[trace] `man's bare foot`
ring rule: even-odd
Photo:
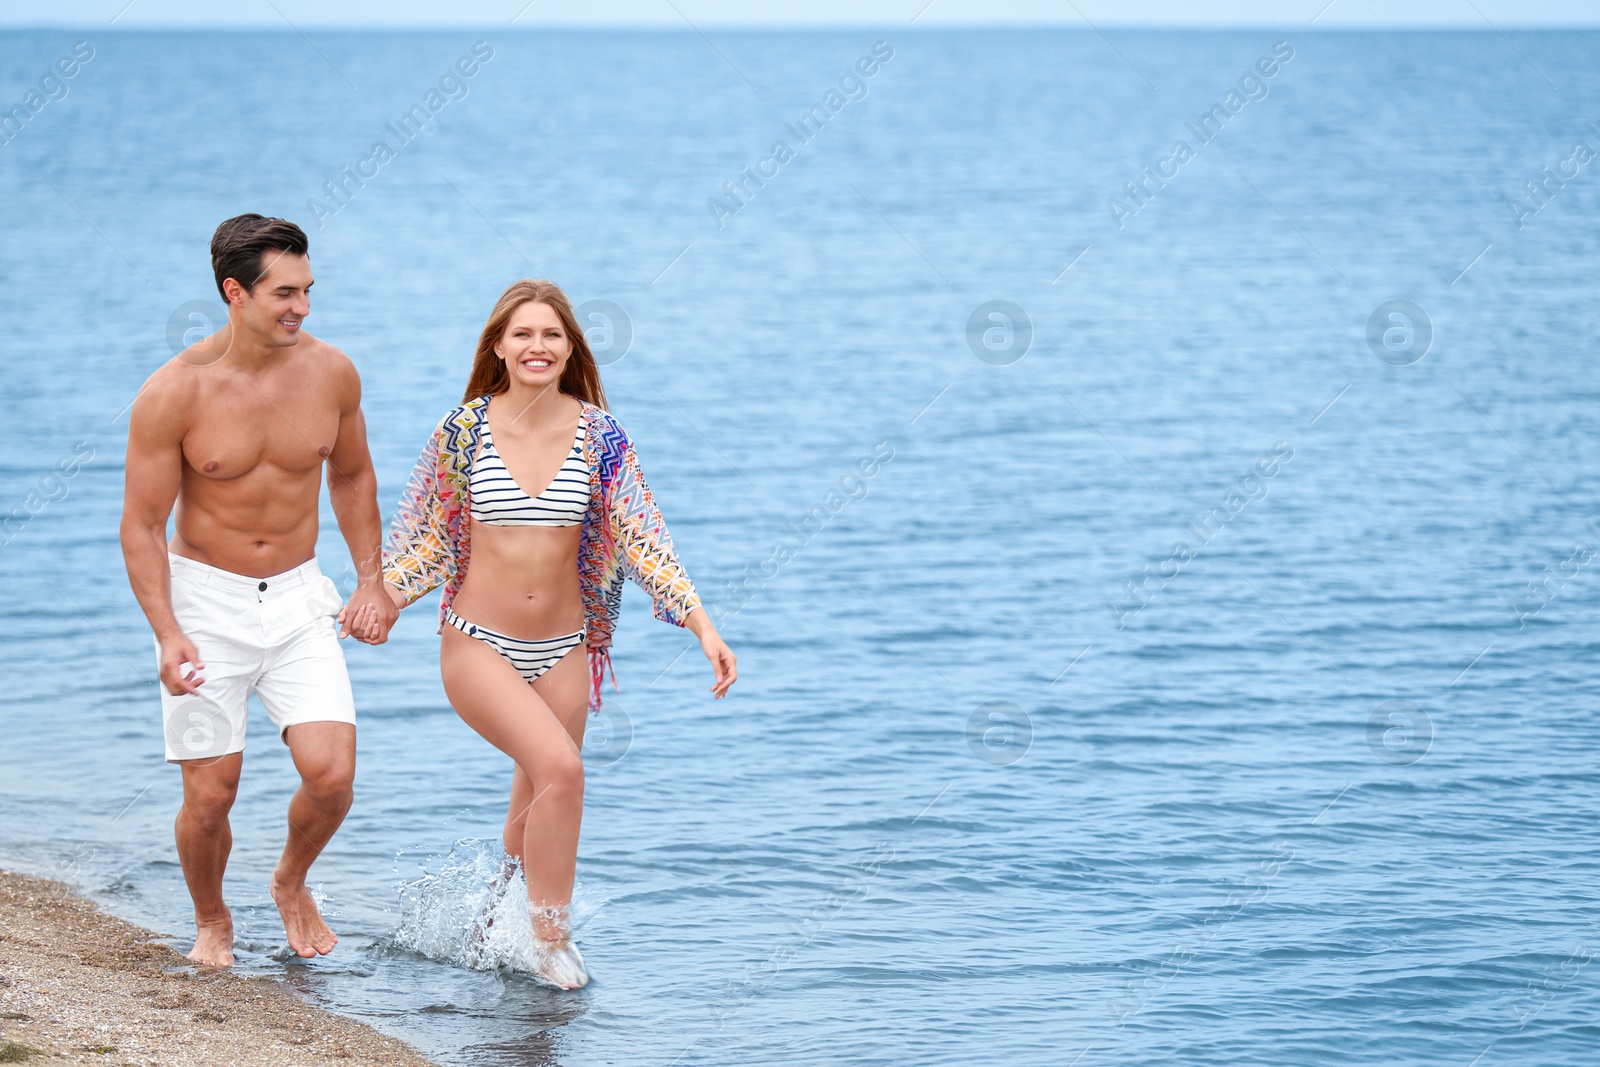
[[[188,959],[203,966],[223,968],[232,966],[236,960],[233,951],[233,927],[230,914],[225,914],[222,919],[203,923],[197,922],[197,935],[194,947],[187,955]]]
[[[302,881],[297,886],[280,882],[276,874],[269,885],[269,890],[280,911],[291,950],[301,957],[307,958],[330,953],[339,940],[324,921],[309,890]]]

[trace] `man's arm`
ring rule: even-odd
[[[340,613],[341,637],[354,631],[358,639],[371,644],[382,644],[398,614],[382,580],[381,517],[376,498],[377,484],[366,439],[365,419],[360,406],[360,379],[352,363],[340,353],[339,380],[340,416],[337,440],[327,460],[329,499],[342,535],[346,541],[358,579],[357,588]]]
[[[131,586],[160,645],[160,678],[173,695],[193,693],[204,680],[198,676],[203,667],[195,647],[181,629],[171,607],[170,565],[168,561],[167,524],[182,481],[182,440],[187,428],[186,402],[159,370],[142,388],[132,407],[125,467],[125,494],[119,535]],[[181,671],[184,662],[193,665],[187,676]]]

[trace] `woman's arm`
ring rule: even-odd
[[[429,439],[409,479],[396,510],[383,554],[383,577],[391,599],[401,608],[409,605],[448,579],[455,567],[455,550],[449,536],[446,511],[439,488],[439,434],[437,430]]]
[[[609,502],[609,512],[619,546],[624,573],[652,597],[656,618],[689,629],[699,639],[703,652],[715,671],[712,694],[720,700],[737,679],[736,657],[714,627],[693,585],[677,557],[672,539],[641,471],[631,443],[625,448]]]
[[[702,605],[697,592],[677,557],[672,539],[639,466],[632,443],[625,446],[611,490],[608,510],[625,575],[651,596],[656,618],[683,627],[690,613]]]
[[[711,622],[708,613],[702,608],[697,608],[688,615],[683,624],[688,629],[699,639],[704,654],[713,667],[715,676],[711,691],[716,699],[722,698],[738,677],[736,658]]]

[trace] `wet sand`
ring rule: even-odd
[[[0,1063],[25,1062],[32,1064],[87,1063],[123,1065],[277,1067],[324,1064],[426,1067],[430,1062],[404,1044],[353,1021],[309,1005],[271,978],[198,971],[175,950],[151,940],[159,935],[101,913],[93,903],[56,882],[0,871]]]

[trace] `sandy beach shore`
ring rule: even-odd
[[[404,1044],[353,1021],[308,1005],[273,979],[195,970],[180,954],[151,940],[156,934],[100,912],[93,903],[56,882],[0,871],[0,1063],[25,1062],[32,1064],[86,1063],[172,1067],[339,1065],[393,1065],[427,1067],[429,1061]]]

